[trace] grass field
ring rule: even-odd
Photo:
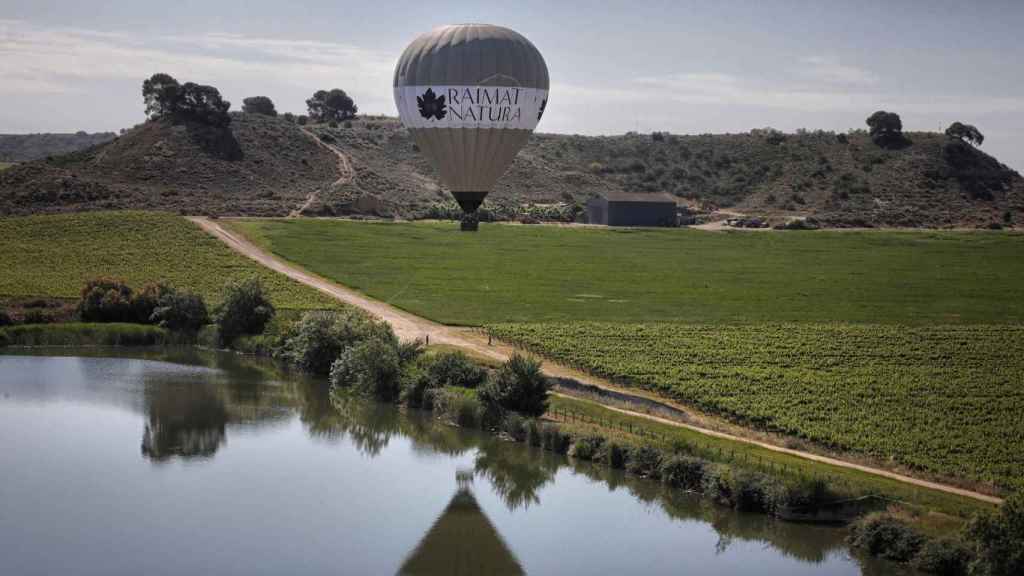
[[[582,369],[621,382],[642,387],[741,422],[803,438],[836,449],[867,454],[930,473],[1011,487],[1024,477],[1024,388],[1024,326],[993,326],[906,327],[877,325],[815,325],[811,324],[727,326],[665,324],[557,323],[496,325],[491,330],[497,336]]]
[[[452,324],[487,325],[500,337],[516,341],[540,353],[629,385],[640,386],[757,428],[765,428],[936,475],[1004,486],[1020,482],[1024,474],[1024,328],[1024,235],[985,232],[845,231],[804,233],[714,233],[680,230],[619,230],[541,226],[483,225],[479,234],[463,234],[451,223],[390,224],[343,221],[241,220],[229,224],[264,247],[319,274],[426,317]]]
[[[623,230],[482,224],[478,234],[464,234],[452,223],[372,223],[324,220],[231,220],[230,226],[269,250],[316,273],[423,316],[449,324],[478,325],[501,322],[597,320],[623,322],[670,321],[694,323],[831,322],[934,324],[1022,323],[1024,317],[1024,235],[976,232],[917,232],[713,233],[683,230]]]
[[[268,290],[273,303],[283,309],[335,308],[339,304],[316,291],[269,270],[237,254],[184,218],[167,214],[132,212],[102,212],[60,215],[0,218],[0,298],[41,296],[77,299],[82,286],[88,279],[103,275],[122,277],[136,288],[147,282],[162,280],[176,287],[194,290],[202,294],[209,304],[216,303],[226,280],[257,275]]]
[[[1,171],[10,167],[13,166],[13,163],[4,162],[0,162],[0,171]]]

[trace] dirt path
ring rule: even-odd
[[[355,172],[347,155],[335,146],[323,142],[317,135],[305,128],[301,128],[301,131],[318,145],[336,156],[338,164],[339,178],[330,185],[331,188],[347,184],[355,180]],[[318,196],[317,192],[311,192],[301,206],[289,213],[288,218],[295,218],[300,216],[317,200]]]
[[[469,354],[503,362],[515,352],[516,348],[497,341],[489,342],[488,337],[479,330],[447,326],[422,318],[313,274],[266,252],[245,238],[223,227],[219,222],[203,217],[188,217],[191,221],[241,254],[254,260],[264,266],[318,290],[342,302],[362,309],[389,323],[399,338],[405,340],[424,338],[431,344],[443,344],[464,350]],[[548,376],[567,379],[644,400],[653,400],[684,413],[694,423],[687,423],[603,404],[607,408],[621,413],[691,430],[711,436],[758,446],[769,450],[839,467],[856,470],[926,488],[997,504],[1003,502],[1000,498],[953,486],[911,477],[879,468],[859,464],[827,456],[796,450],[714,429],[705,416],[696,413],[686,407],[637,390],[626,390],[612,383],[557,363],[545,360],[542,368]]]

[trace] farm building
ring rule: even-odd
[[[677,205],[674,197],[666,193],[635,193],[610,192],[588,201],[586,209],[588,223],[612,226],[677,226]]]

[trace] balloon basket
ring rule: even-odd
[[[478,214],[474,212],[472,213],[467,213],[463,214],[460,224],[460,230],[464,232],[473,232],[478,231],[479,219]]]

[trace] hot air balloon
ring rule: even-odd
[[[529,40],[509,28],[480,24],[442,26],[418,37],[404,51],[397,64],[394,79],[394,95],[401,120],[412,135],[419,148],[433,164],[463,211],[462,230],[477,230],[477,210],[497,179],[504,173],[543,115],[547,103],[549,83],[547,67],[540,53]]]

